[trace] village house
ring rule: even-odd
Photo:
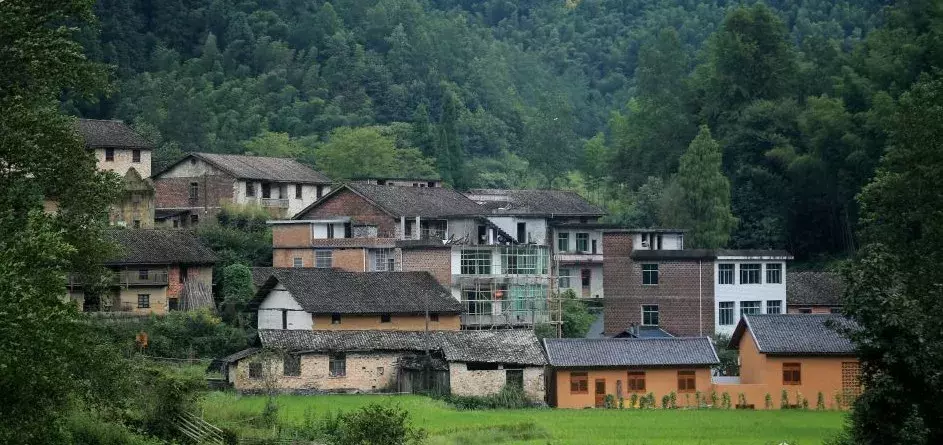
[[[434,188],[443,186],[441,179],[425,178],[397,177],[385,177],[381,178],[373,177],[366,177],[364,178],[354,178],[354,182],[375,185],[397,186],[410,187],[417,187],[422,188],[427,187]]]
[[[802,406],[803,398],[811,407],[815,408],[821,393],[825,409],[847,408],[861,392],[860,367],[853,344],[836,329],[850,326],[848,320],[838,315],[824,314],[778,314],[774,315],[746,315],[739,321],[728,346],[739,351],[740,376],[736,377],[715,377],[714,389],[719,393],[726,392],[737,399],[742,393],[747,405],[758,409],[767,408],[767,394],[770,399],[769,408],[780,409],[784,391],[789,407]]]
[[[76,128],[83,139],[88,150],[94,153],[100,171],[112,171],[120,176],[122,188],[119,198],[109,211],[109,224],[117,226],[139,228],[153,228],[155,209],[155,190],[149,178],[151,173],[151,157],[152,145],[122,121],[113,120],[77,119]]]
[[[840,313],[842,306],[841,298],[844,292],[844,281],[837,273],[827,272],[804,271],[787,273],[787,283],[786,287],[787,297],[787,313],[815,313],[819,314],[826,313]]]
[[[549,365],[548,401],[553,407],[564,408],[606,407],[607,395],[612,406],[617,408],[620,398],[624,407],[631,407],[632,396],[639,398],[652,394],[660,407],[663,396],[674,394],[677,407],[696,406],[698,393],[708,393],[711,388],[711,367],[720,363],[710,338],[619,338],[597,339],[543,339]]]
[[[678,230],[611,229],[604,231],[603,244],[608,253],[604,261],[604,273],[608,296],[605,308],[605,333],[610,336],[618,335],[637,327],[656,327],[674,336],[708,336],[717,333],[729,335],[741,314],[786,313],[786,262],[793,257],[786,252],[774,250],[683,249],[683,232]]]
[[[216,214],[224,205],[250,205],[264,208],[277,218],[290,218],[328,192],[331,187],[331,180],[324,175],[292,159],[271,157],[202,153],[192,153],[153,176],[157,193],[156,218],[159,224],[170,227],[188,227]]]
[[[483,396],[497,393],[506,386],[521,388],[533,401],[544,399],[544,367],[546,363],[540,344],[531,330],[430,331],[385,331],[381,330],[353,331],[259,330],[259,336],[263,349],[249,349],[221,359],[227,380],[236,390],[249,391],[273,388],[284,391],[322,392],[427,392],[474,396]]]
[[[212,307],[213,266],[217,259],[211,250],[201,244],[198,238],[189,231],[153,229],[114,229],[107,232],[107,238],[118,246],[116,252],[104,263],[114,274],[112,281],[101,291],[98,286],[87,286],[79,275],[70,275],[68,282],[68,293],[82,311],[127,312],[142,314],[164,314],[169,311],[192,309],[207,306]]]
[[[254,273],[254,281],[259,282],[257,296],[252,306],[257,308],[258,329],[315,330],[459,330],[461,306],[428,272],[351,272],[325,268],[259,268]]]

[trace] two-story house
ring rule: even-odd
[[[88,150],[94,153],[100,171],[113,171],[122,178],[122,191],[118,200],[112,207],[109,213],[109,221],[112,225],[136,228],[149,228],[153,226],[155,210],[155,190],[149,178],[151,173],[151,157],[152,145],[122,121],[112,120],[78,119],[75,127],[84,140]]]
[[[191,309],[213,305],[212,292],[212,272],[216,257],[212,251],[200,243],[199,239],[190,231],[154,229],[115,229],[107,232],[109,240],[115,244],[117,251],[104,263],[113,273],[112,279],[103,290],[96,286],[87,286],[79,276],[70,276],[68,284],[69,295],[83,311],[130,312],[142,314],[154,313],[161,314],[174,310]]]
[[[214,215],[226,204],[262,206],[277,218],[290,218],[331,190],[331,180],[324,175],[292,159],[270,157],[201,153],[192,153],[153,176],[157,193],[157,221],[165,226],[184,227],[198,224],[200,220]]]
[[[602,225],[595,222],[606,213],[574,192],[559,190],[532,190],[474,189],[467,192],[467,196],[489,210],[489,219],[508,233],[514,235],[518,242],[537,246],[550,252],[551,262],[551,274],[557,278],[557,291],[572,290],[576,296],[583,298],[603,298],[603,272]]]

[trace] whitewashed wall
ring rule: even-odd
[[[763,314],[767,313],[767,302],[772,300],[779,301],[782,313],[786,313],[786,263],[782,261],[773,261],[758,259],[753,260],[741,259],[718,259],[714,264],[714,290],[715,332],[727,335],[732,334],[740,317],[741,301],[761,301],[761,310]],[[740,264],[762,264],[760,276],[761,284],[740,284]],[[720,325],[719,308],[721,302],[731,302],[735,302],[733,324],[727,325]],[[719,284],[719,264],[734,264],[734,284]],[[767,264],[780,264],[781,270],[781,283],[766,283],[766,272]]]
[[[258,325],[259,329],[282,329],[282,312],[287,310],[288,329],[299,330],[309,330],[313,329],[313,321],[312,314],[305,312],[301,306],[282,285],[278,285],[276,288],[272,289],[260,305],[258,312]]]

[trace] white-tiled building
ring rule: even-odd
[[[719,334],[731,335],[742,314],[777,314],[786,313],[786,275],[787,262],[793,258],[788,252],[771,250],[717,250],[714,265],[714,284],[715,332]]]

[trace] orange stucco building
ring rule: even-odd
[[[838,315],[813,314],[780,314],[776,315],[744,315],[731,338],[730,347],[740,350],[740,378],[716,378],[714,388],[719,393],[728,392],[733,400],[738,400],[738,395],[743,393],[747,404],[757,409],[780,408],[782,404],[782,392],[786,390],[788,405],[802,405],[801,399],[807,400],[809,407],[815,408],[821,392],[825,409],[844,409],[861,393],[860,368],[852,343],[834,328],[848,322]],[[767,407],[766,394],[770,394],[771,404]]]
[[[641,397],[651,393],[659,407],[663,396],[675,393],[677,406],[696,405],[696,395],[699,390],[703,395],[711,390],[711,367],[720,362],[709,338],[640,338],[572,339],[545,339],[544,344],[550,366],[548,392],[549,404],[559,408],[605,407],[606,396],[610,395],[616,404],[621,397],[625,408],[630,407],[632,394]]]

